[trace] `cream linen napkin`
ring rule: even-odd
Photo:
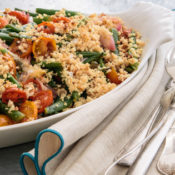
[[[60,169],[59,165],[54,174],[79,175],[100,174],[104,174],[105,170],[114,159],[114,156],[122,149],[123,145],[127,143],[128,139],[132,137],[148,118],[150,113],[156,104],[159,100],[161,95],[160,90],[162,90],[168,80],[167,76],[164,82],[161,81],[164,76],[164,60],[167,49],[163,47],[163,48],[159,49],[157,53],[157,57],[155,65],[153,70],[149,78],[141,89],[137,93],[132,100],[128,102],[128,103],[118,114],[112,121],[103,131],[103,132],[98,135],[96,139],[89,144],[76,159],[72,161],[72,157],[71,153],[67,157],[60,166],[62,166]],[[67,170],[61,174],[62,168],[67,165],[63,165],[65,160],[69,166]],[[74,152],[74,149],[79,150],[78,143],[75,148],[70,152]],[[150,107],[145,111],[148,113],[143,113],[148,106]],[[152,100],[155,103],[151,103]],[[71,163],[68,163],[70,159]],[[159,86],[159,91],[157,90]]]

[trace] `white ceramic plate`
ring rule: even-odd
[[[151,55],[155,50],[157,48],[162,44],[169,41],[173,38],[173,15],[171,11],[167,9],[157,5],[150,3],[140,2],[130,9],[124,12],[116,14],[111,14],[109,15],[117,16],[121,17],[125,23],[130,27],[140,32],[143,38],[146,43],[146,45],[143,52],[142,59],[141,63],[137,71],[136,71],[126,80],[120,85],[105,95],[105,96],[110,93],[114,93],[120,88],[127,84],[135,75],[139,73],[139,72],[143,66],[148,60]],[[89,104],[86,104],[79,107],[57,114],[30,122],[13,125],[10,126],[0,127],[0,147],[4,147],[18,144],[23,143],[34,140],[38,132],[44,129],[58,121],[64,118],[68,115],[83,107],[87,107],[85,106]]]

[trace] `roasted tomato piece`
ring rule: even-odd
[[[1,114],[0,115],[0,127],[3,126],[7,126],[13,124],[13,122],[8,116]]]
[[[13,57],[9,55],[6,55],[2,57],[3,59],[4,60],[8,62],[12,62],[9,64],[10,69],[10,73],[15,77],[16,77],[16,64]]]
[[[30,78],[28,79],[23,83],[24,87],[28,84],[32,82],[35,88],[34,93],[34,95],[30,96],[29,95],[29,99],[31,99],[31,101],[34,97],[34,96],[37,92],[42,90],[42,81],[41,83],[38,79],[34,78]]]
[[[43,91],[39,91],[38,94],[37,92],[33,98],[34,101],[39,101],[38,113],[42,113],[46,107],[51,105],[53,102],[53,94],[51,90],[41,90]]]
[[[44,55],[49,54],[56,50],[56,41],[54,39],[45,37],[42,37],[38,38],[38,39],[34,41],[32,48],[33,53],[35,58],[37,58],[39,56],[46,56]]]
[[[13,42],[10,47],[10,50],[14,53],[18,55],[22,58],[26,58],[26,57],[30,56],[30,55],[32,52],[32,40],[28,39],[24,40],[22,40],[15,38]]]
[[[0,16],[0,29],[5,27],[8,23],[8,20],[5,18]]]
[[[123,36],[127,38],[129,37],[129,34],[133,31],[130,29],[124,28],[122,33],[120,34]]]
[[[30,78],[26,80],[23,84],[25,85],[31,82],[33,82],[34,86],[35,84],[36,86],[39,91],[42,90],[42,84],[38,79],[34,78]]]
[[[7,88],[2,94],[2,102],[7,104],[9,100],[13,101],[15,103],[23,102],[26,101],[27,97],[26,93],[22,90],[18,88],[13,87],[11,88]]]
[[[18,19],[21,24],[23,24],[23,25],[28,23],[29,21],[29,14],[24,12],[18,11],[11,11],[8,13],[10,16],[14,16]]]
[[[115,69],[113,67],[110,72],[107,73],[107,77],[110,81],[112,83],[119,84],[122,82],[118,79],[118,75]]]
[[[66,17],[56,17],[58,18],[53,18],[52,21],[56,23],[61,22],[59,21],[64,21],[62,22],[66,23],[70,22],[70,19]]]
[[[48,22],[43,22],[39,24],[38,27],[39,31],[44,31],[46,33],[50,34],[54,34],[55,32],[55,27],[52,23]]]
[[[31,121],[37,119],[38,114],[38,110],[36,104],[34,102],[30,101],[26,101],[20,105],[19,109],[24,115],[25,113],[25,118],[21,121],[24,122]]]

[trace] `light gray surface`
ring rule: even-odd
[[[2,10],[5,8],[14,8],[16,7],[24,9],[33,9],[36,7],[49,8],[53,8],[57,9],[64,8],[72,10],[75,10],[88,13],[95,13],[93,12],[101,13],[99,12],[111,13],[124,10],[128,8],[134,4],[136,2],[141,1],[139,0],[0,0],[0,9]],[[22,153],[27,151],[34,147],[34,143],[27,143],[29,144],[25,144],[17,146],[6,148],[0,149],[0,175],[22,175],[21,170],[19,164],[19,158],[21,154]],[[175,8],[175,0],[150,0],[148,1],[153,2],[164,6],[168,8]]]

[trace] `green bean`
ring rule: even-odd
[[[59,100],[57,101],[50,106],[46,107],[44,111],[44,114],[47,115],[55,114],[61,111],[65,108],[64,103],[62,100]]]
[[[80,96],[78,92],[77,91],[73,91],[70,97],[70,98],[65,97],[64,100],[64,108],[66,108],[71,107],[74,103],[75,102],[79,100]]]
[[[32,38],[30,36],[22,35],[18,34],[20,33],[11,32],[10,31],[9,36],[16,38],[18,38],[22,39],[23,38],[28,39]]]
[[[63,43],[59,42],[58,44],[57,42],[57,46],[60,48],[62,47]]]
[[[73,91],[71,97],[73,101],[74,102],[78,101],[80,97],[79,93],[77,91]]]
[[[6,115],[8,115],[13,121],[17,121],[17,122],[22,120],[25,116],[26,115],[21,112],[16,110],[14,110],[12,111],[7,113]]]
[[[39,14],[31,12],[30,12],[26,10],[18,9],[20,8],[15,8],[16,11],[23,11],[29,14],[30,16],[35,17]]]
[[[4,40],[8,42],[12,42],[14,38],[10,36],[9,35],[9,34],[4,33],[0,33],[0,39]]]
[[[82,25],[86,25],[88,21],[87,22],[87,18],[85,18],[81,20],[77,26],[78,27],[80,27]]]
[[[78,12],[66,10],[65,13],[67,18],[68,17],[75,16],[79,14]]]
[[[0,49],[0,51],[3,55],[4,54],[8,52],[6,49]]]
[[[78,55],[79,54],[83,55],[84,58],[89,57],[93,57],[91,56],[98,57],[103,56],[104,55],[103,51],[102,53],[98,52],[94,52],[84,51],[77,51],[76,54]]]
[[[36,12],[40,14],[54,15],[55,13],[60,11],[61,10],[50,9],[36,8]],[[66,16],[66,17],[70,17],[73,16],[78,15],[78,12],[66,10],[65,12]]]
[[[60,64],[62,63],[56,62],[51,62],[49,63],[43,62],[41,66],[42,68],[47,69],[50,71],[54,71],[53,72],[58,74],[60,77],[60,74],[63,69],[62,65]]]
[[[59,10],[50,9],[36,8],[36,12],[40,14],[54,15],[55,13],[59,11]]]
[[[81,95],[81,97],[85,98],[86,100],[87,96],[87,91],[85,89]]]
[[[70,96],[70,98],[65,97],[67,98],[64,98],[64,108],[67,108],[72,106],[73,104],[73,100]]]
[[[97,60],[98,57],[93,56],[91,57],[90,57],[84,60],[83,62],[84,64],[88,63],[92,63],[90,62]]]
[[[132,73],[133,71],[137,70],[139,63],[137,61],[136,63],[128,65],[125,69],[128,73]]]
[[[44,16],[43,18],[35,17],[33,17],[33,21],[37,24],[39,24],[43,22],[44,21],[50,21],[50,16]]]
[[[83,55],[83,58],[87,58],[82,62],[85,63],[91,63],[93,61],[97,61],[105,55],[105,53],[103,52],[99,53],[101,52],[96,52],[82,51],[77,51],[76,54],[78,55],[79,54]]]
[[[1,34],[2,33],[4,33],[8,34],[9,32],[13,32],[12,29],[8,28],[2,28],[4,29],[0,29]]]
[[[24,31],[22,30],[21,29],[16,27],[16,26],[11,24],[7,24],[5,27],[5,28],[10,29],[11,29],[12,32],[17,32],[18,33]]]
[[[48,83],[49,86],[53,88],[56,87],[57,87],[57,85],[56,80],[55,82],[52,78]]]
[[[18,88],[21,88],[21,86],[19,82],[9,73],[8,72],[7,77],[6,79],[12,83],[17,85]]]
[[[118,47],[118,43],[117,43],[119,39],[118,36],[118,31],[114,28],[111,29],[111,30],[115,44],[116,50],[114,51],[116,55],[117,54],[118,55],[119,54]]]
[[[131,37],[133,40],[133,44],[136,44],[136,38],[135,33],[136,32],[132,31],[130,39]]]
[[[104,66],[104,61],[101,57],[99,60],[100,67],[104,67],[105,65]]]
[[[63,68],[62,67],[61,63],[57,62],[52,62],[48,63],[44,62],[42,63],[42,67],[48,69],[52,71],[59,71],[57,70],[62,71]]]
[[[66,34],[66,37],[65,41],[69,41],[70,42],[74,37],[70,34]]]
[[[25,115],[19,111],[15,110],[10,111],[10,108],[0,100],[0,112],[10,117],[12,120],[17,122],[21,120],[25,117]]]
[[[50,9],[36,8],[36,12],[40,14],[54,15],[58,10]]]

